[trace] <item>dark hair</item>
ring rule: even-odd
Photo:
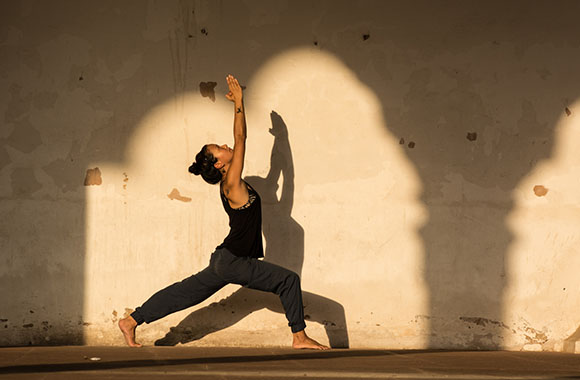
[[[201,175],[206,182],[210,184],[216,184],[221,181],[222,177],[222,173],[214,165],[218,160],[208,151],[207,146],[209,145],[204,145],[200,151],[196,156],[196,160],[188,169],[189,172],[195,175]]]

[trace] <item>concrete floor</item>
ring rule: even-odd
[[[141,348],[109,347],[65,346],[61,347],[34,347],[0,348],[0,379],[157,379],[161,378],[176,379],[285,379],[304,378],[327,379],[469,379],[580,379],[580,355],[556,353],[490,351],[486,352],[452,351],[402,351],[349,349],[322,352],[293,350],[284,348],[233,348],[175,347],[147,347]]]

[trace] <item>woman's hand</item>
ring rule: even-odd
[[[226,94],[226,98],[231,101],[237,104],[241,104],[243,95],[242,94],[242,89],[237,79],[231,75],[228,75],[226,78],[228,84],[229,90],[230,91]]]

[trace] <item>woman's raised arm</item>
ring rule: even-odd
[[[243,102],[243,96],[242,89],[237,79],[229,74],[226,79],[228,84],[229,90],[228,94],[226,94],[226,98],[234,103],[234,123],[233,132],[234,138],[233,157],[224,180],[224,191],[231,203],[243,205],[248,201],[248,192],[246,186],[242,186],[242,174],[245,155],[246,129],[245,110]]]

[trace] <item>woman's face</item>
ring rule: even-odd
[[[216,164],[215,164],[218,169],[221,169],[225,165],[229,164],[233,157],[233,149],[229,148],[226,144],[221,145],[213,144],[209,144],[207,149],[217,160]]]

